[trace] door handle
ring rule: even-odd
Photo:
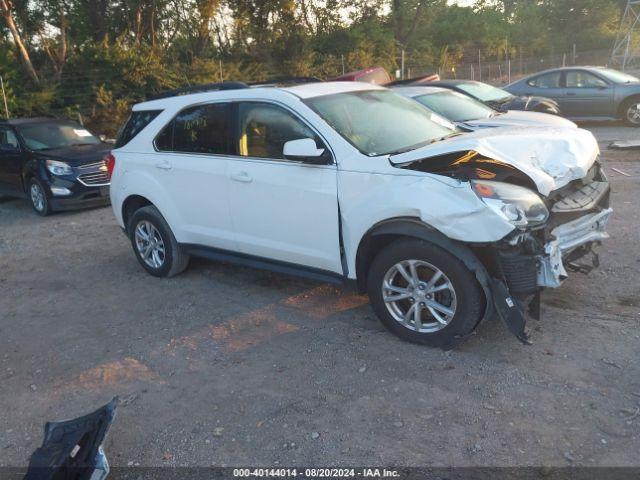
[[[243,171],[241,172],[235,173],[230,176],[233,180],[245,183],[251,183],[253,179],[251,178],[247,172]]]
[[[573,92],[569,92],[565,95],[570,96],[576,96],[577,94]]]
[[[167,161],[166,160],[162,160],[155,163],[155,167],[159,169],[168,170],[169,170],[172,168],[171,164]]]

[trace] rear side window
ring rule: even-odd
[[[149,110],[147,111],[137,111],[133,112],[119,133],[115,146],[117,148],[124,146],[128,143],[153,120],[161,113],[161,110]]]
[[[545,74],[532,79],[527,82],[530,86],[541,88],[559,88],[560,84],[561,72],[553,72],[551,73]]]
[[[227,103],[217,103],[188,108],[179,113],[165,128],[158,136],[155,143],[158,150],[190,153],[213,154],[232,154],[232,138],[229,118],[231,105]]]

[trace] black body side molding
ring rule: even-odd
[[[342,285],[347,282],[346,276],[333,272],[281,261],[274,260],[205,246],[190,244],[181,244],[181,246],[188,254],[217,261],[226,262],[299,277],[320,282],[324,282]]]

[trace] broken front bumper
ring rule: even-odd
[[[568,260],[574,261],[591,251],[591,247],[595,242],[599,242],[609,237],[606,231],[608,221],[613,211],[610,207],[599,212],[586,215],[577,219],[554,228],[551,233],[554,239],[545,245],[545,254],[537,257],[538,272],[537,277],[537,283],[539,287],[547,287],[556,288],[560,286],[563,280],[568,277],[564,262]]]

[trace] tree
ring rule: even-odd
[[[39,83],[39,77],[34,67],[29,54],[25,46],[21,36],[17,28],[13,17],[11,0],[0,0],[0,9],[5,19],[7,26],[10,31],[17,49],[20,57],[30,77],[36,84]]]

